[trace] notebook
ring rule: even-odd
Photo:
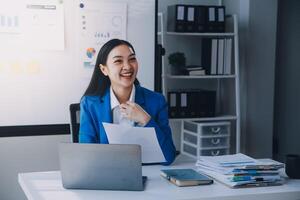
[[[141,148],[139,145],[131,144],[90,144],[66,143],[61,143],[59,146],[59,153],[60,165],[63,187],[67,189],[78,189],[111,190],[124,190],[139,191],[144,190],[143,182],[145,182],[146,178],[142,176],[141,152]]]
[[[213,180],[208,177],[204,175],[199,173],[192,169],[163,169],[165,170],[161,170],[161,176],[165,178],[174,184],[178,186],[186,186],[203,185],[212,184],[213,182]]]

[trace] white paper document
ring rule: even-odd
[[[103,123],[103,125],[107,135],[109,143],[112,144],[137,144],[141,145],[142,151],[142,162],[145,163],[157,163],[166,162],[166,161],[163,154],[157,139],[155,129],[151,127],[135,127],[124,125],[115,124],[107,123]]]

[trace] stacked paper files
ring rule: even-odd
[[[218,181],[233,188],[241,187],[258,186],[265,186],[278,185],[282,184],[282,180],[279,174],[279,169],[284,167],[284,164],[270,159],[265,159],[257,160],[243,154],[238,154],[219,156],[200,156],[196,164],[198,171],[204,173]]]

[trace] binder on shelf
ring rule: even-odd
[[[210,32],[225,32],[225,6],[208,6],[207,9],[207,31]]]
[[[189,115],[188,111],[189,113],[188,97],[188,93],[186,92],[179,92],[178,94],[180,99],[179,106],[179,114],[180,116],[178,117],[187,117]]]
[[[220,75],[224,74],[224,39],[218,39],[218,64],[217,68],[218,70],[218,74]]]
[[[216,91],[212,90],[202,90],[198,92],[197,97],[193,100],[197,102],[197,107],[196,105],[197,111],[198,118],[199,117],[214,117],[216,116],[215,111],[216,113]]]
[[[207,9],[207,32],[216,32],[217,20],[217,16],[216,11],[217,11],[215,6],[208,6]]]
[[[227,38],[226,40],[225,38],[225,45],[224,62],[224,74],[228,75],[232,74],[231,68],[232,69],[231,63],[232,57],[232,40],[231,38]]]
[[[208,38],[204,38],[203,40],[202,38],[201,51],[201,66],[204,67],[206,74],[209,75],[211,74],[211,64],[212,44],[212,39]]]
[[[218,56],[217,58],[218,48],[218,41],[219,40],[215,39],[206,38],[202,40],[202,47],[201,51],[202,55],[201,57],[202,65],[204,68],[207,75],[213,75],[217,74],[217,62]]]
[[[171,118],[188,118],[209,117],[214,117],[215,115],[216,93],[216,91],[204,90],[194,90],[192,91],[174,91],[168,92],[169,112],[170,119]]]
[[[181,118],[188,117],[191,115],[196,115],[193,113],[189,113],[188,100],[188,93],[183,91],[173,91],[168,93],[169,105],[169,116],[172,118]]]
[[[219,6],[189,5],[177,4],[175,5],[170,5],[167,10],[168,14],[167,19],[167,31],[174,32],[225,32],[225,6]]]
[[[219,32],[225,32],[225,6],[218,6],[216,7],[217,11],[217,24],[216,31]]]
[[[191,5],[187,5],[185,6],[186,10],[185,10],[187,14],[186,26],[186,30],[184,31],[189,32],[194,32],[195,30],[195,24],[196,26],[195,19],[195,9],[196,7]]]
[[[179,99],[177,99],[177,92],[169,92],[168,95],[168,100],[169,106],[168,110],[170,118],[171,117],[176,117],[178,112],[179,106],[178,107],[179,101]]]
[[[206,32],[206,6],[196,6],[195,9],[195,32]]]
[[[213,75],[217,74],[217,67],[218,51],[218,39],[212,39],[211,57],[211,74]]]
[[[174,32],[185,32],[186,30],[186,21],[187,15],[185,7],[185,5],[181,5],[177,4],[178,5],[174,5],[168,6],[167,13],[168,13],[167,20],[167,31]]]

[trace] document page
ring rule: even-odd
[[[141,145],[142,151],[142,163],[155,163],[166,162],[166,161],[163,154],[157,139],[155,129],[151,127],[135,127],[124,125],[115,124],[107,123],[103,123],[103,125],[107,135],[109,143],[112,144],[137,144]]]
[[[213,166],[226,167],[234,167],[248,165],[253,165],[257,164],[257,160],[254,159],[246,155],[239,153],[230,155],[214,156],[201,156],[200,155],[199,160],[205,162],[203,163],[208,163]]]

